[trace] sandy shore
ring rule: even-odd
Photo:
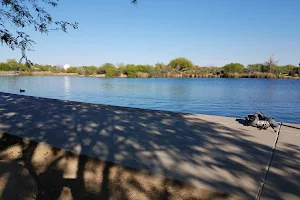
[[[141,190],[148,194],[144,199],[163,199],[161,191],[167,191],[173,198],[186,199],[200,198],[217,199],[215,195],[222,199],[237,197],[248,199],[254,199],[266,174],[266,169],[277,135],[273,130],[259,130],[253,127],[246,127],[239,123],[233,118],[147,110],[82,103],[23,96],[0,93],[0,132],[9,134],[28,139],[35,144],[29,154],[37,153],[41,156],[45,149],[50,148],[59,149],[51,151],[38,161],[29,157],[28,161],[38,177],[52,168],[56,168],[55,174],[59,175],[57,180],[63,180],[65,189],[59,189],[61,195],[68,192],[72,195],[78,189],[72,189],[71,182],[81,181],[81,191],[95,191],[97,198],[109,189],[108,184],[124,180],[124,187],[134,186],[131,192]],[[283,127],[274,159],[274,163],[279,162],[269,173],[277,179],[283,175],[289,178],[285,185],[265,183],[266,192],[261,196],[265,199],[285,199],[287,195],[292,194],[296,198],[300,196],[295,188],[299,188],[300,184],[299,169],[299,149],[295,148],[286,149],[286,146],[298,145],[296,140],[286,141],[285,137],[281,137],[284,133],[297,137],[298,130],[295,124],[293,127]],[[122,168],[130,171],[129,175],[148,182],[144,187],[142,182],[136,183],[129,181],[118,172],[111,172],[115,168]],[[90,178],[86,184],[86,176],[83,172],[90,165],[86,160],[96,160],[96,164],[92,164]],[[74,167],[67,167],[66,162],[72,162]],[[119,197],[105,196],[117,199],[122,199],[122,191]],[[129,199],[135,199],[134,195],[126,194]],[[38,146],[43,145],[49,146],[37,150]],[[68,160],[65,155],[71,155],[72,161]],[[190,197],[184,195],[188,193],[197,195]],[[288,167],[290,171],[279,173]],[[58,156],[58,152],[64,152],[62,156]],[[167,187],[162,183],[171,183]],[[73,159],[73,154],[80,155]],[[111,180],[106,183],[101,180]]]

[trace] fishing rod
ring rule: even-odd
[[[264,114],[255,102],[250,96],[251,95],[247,95],[250,99],[260,112],[260,113]]]

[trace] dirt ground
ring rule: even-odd
[[[33,141],[8,134],[0,134],[0,165],[9,167],[6,162],[13,163],[17,163],[25,168],[25,172],[20,172],[19,179],[11,177],[0,187],[0,196],[4,199],[11,199],[12,195],[19,194],[18,199],[61,199],[65,200],[74,199],[100,199],[123,200],[130,199],[137,200],[170,199],[174,200],[185,199],[189,200],[202,199],[235,199],[233,196],[200,189],[159,175],[151,174],[147,172],[123,166],[82,155],[77,155],[70,152],[52,147],[46,144],[33,142]],[[13,189],[8,186],[15,182],[19,182],[19,186]],[[0,170],[0,176],[4,176],[4,170]],[[20,190],[27,191],[22,193]],[[27,169],[29,173],[25,174]],[[9,189],[12,191],[4,191]],[[3,194],[7,195],[4,198]],[[31,181],[34,180],[35,184]]]

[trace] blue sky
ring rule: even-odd
[[[77,21],[79,25],[79,30],[69,30],[68,34],[61,32],[53,32],[48,35],[41,35],[33,31],[28,31],[37,44],[33,47],[36,51],[28,53],[29,58],[35,62],[43,64],[69,64],[74,66],[85,65],[98,65],[108,62],[117,63],[154,64],[158,62],[168,63],[172,59],[176,57],[185,57],[189,59],[195,64],[202,66],[212,65],[221,66],[230,62],[239,62],[246,65],[250,63],[264,62],[272,54],[280,60],[280,64],[293,64],[297,65],[300,61],[300,1],[296,0],[140,0],[137,6],[130,4],[130,0],[60,0],[58,8],[50,10],[54,18],[62,20]],[[4,61],[8,58],[20,58],[20,52],[11,50],[5,46],[0,46],[0,61]]]

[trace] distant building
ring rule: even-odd
[[[68,64],[66,64],[63,66],[64,70],[66,70],[71,66]]]

